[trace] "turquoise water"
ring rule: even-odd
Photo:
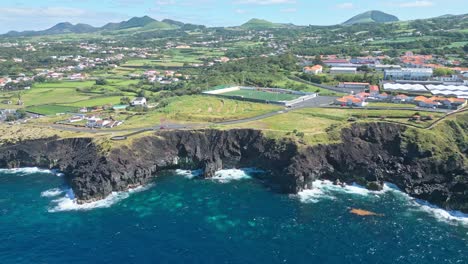
[[[31,170],[27,171],[0,171],[0,263],[6,264],[13,263],[468,263],[468,226],[465,221],[448,216],[442,211],[419,205],[401,193],[391,190],[375,193],[352,187],[343,190],[318,182],[319,189],[292,196],[277,194],[268,190],[258,181],[236,174],[232,178],[223,177],[224,181],[191,179],[174,173],[159,177],[151,187],[128,193],[115,194],[105,201],[89,206],[94,208],[79,208],[65,197],[67,188],[61,178],[51,173]],[[376,212],[385,216],[361,217],[349,213],[350,208],[359,208]]]

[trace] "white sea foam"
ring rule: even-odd
[[[25,174],[41,173],[54,174],[54,172],[50,170],[42,169],[35,167],[31,167],[27,168],[22,168],[4,169],[0,169],[0,172],[6,173],[17,174],[22,174],[27,175]]]
[[[461,223],[468,226],[468,214],[465,214],[458,211],[448,211],[440,208],[425,201],[415,199],[400,190],[396,185],[389,183],[385,183],[383,189],[380,191],[374,191],[368,190],[363,187],[356,184],[344,186],[345,187],[338,186],[329,181],[318,180],[313,182],[313,188],[298,193],[296,197],[302,202],[307,203],[316,203],[326,199],[336,199],[335,194],[339,192],[370,197],[375,197],[386,192],[392,192],[398,195],[408,206],[408,210],[419,211],[423,211],[428,213],[435,217],[438,220],[450,223]]]
[[[222,183],[226,183],[237,180],[250,179],[252,177],[248,174],[250,173],[254,173],[256,171],[253,169],[228,169],[224,170],[221,170],[216,172],[214,176],[213,175],[212,180]]]
[[[65,190],[58,188],[55,188],[51,189],[41,192],[41,197],[55,197],[65,192]]]
[[[211,179],[218,182],[225,183],[237,180],[249,179],[251,178],[250,174],[263,173],[265,172],[259,169],[251,168],[245,168],[241,169],[229,169],[217,171]],[[176,174],[183,176],[190,179],[202,176],[203,172],[202,170],[175,170]]]
[[[312,188],[299,192],[297,196],[301,202],[312,203],[318,202],[322,199],[336,199],[335,194],[338,193],[345,193],[353,195],[365,196],[381,194],[391,189],[388,187],[384,187],[382,191],[372,191],[365,188],[357,184],[341,186],[333,184],[331,181],[325,180],[317,180],[312,183]]]
[[[25,167],[27,168],[22,168],[4,169],[0,169],[0,174],[1,172],[9,174],[22,175],[20,176],[38,173],[47,174],[53,174],[59,177],[63,177],[64,175],[65,174],[55,169],[51,170],[38,168],[39,167]]]
[[[152,184],[135,188],[134,188],[124,192],[113,192],[108,196],[104,199],[96,201],[83,204],[78,204],[75,197],[73,192],[70,188],[64,197],[51,201],[54,205],[48,209],[48,212],[55,213],[55,212],[72,211],[83,211],[90,210],[98,208],[107,208],[129,197],[133,193],[140,192],[148,189],[152,187]]]
[[[415,210],[419,210],[424,211],[432,215],[437,219],[441,221],[453,224],[457,224],[460,223],[464,225],[468,226],[468,215],[458,211],[448,211],[431,204],[425,201],[417,200],[413,199],[413,203],[417,205]]]
[[[200,177],[202,174],[202,170],[181,170],[179,169],[175,171],[177,175],[180,175],[185,177],[189,179],[194,179],[192,178]]]

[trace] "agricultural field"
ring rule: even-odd
[[[290,94],[264,91],[248,90],[239,90],[237,91],[227,92],[220,95],[230,96],[234,96],[244,98],[245,98],[268,101],[288,101],[296,99],[300,97],[299,95]]]
[[[15,104],[11,105],[0,103],[0,108],[4,108],[8,109],[15,108],[24,108],[28,111],[43,115],[54,115],[60,113],[74,112],[83,107],[89,107],[119,104],[121,96],[127,96],[132,97],[136,95],[130,92],[121,92],[119,88],[138,83],[138,80],[116,79],[109,79],[107,85],[95,85],[95,81],[66,81],[47,83],[37,83],[29,90],[25,90],[17,92],[8,92],[0,93],[0,102],[7,100],[11,101]],[[15,105],[20,98],[23,103],[23,106]],[[123,95],[115,95],[117,93]]]
[[[64,113],[75,112],[79,110],[77,107],[58,105],[41,105],[39,106],[34,106],[28,107],[25,109],[29,112],[42,115],[54,115],[60,113]]]

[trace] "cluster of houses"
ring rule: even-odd
[[[156,82],[162,84],[170,84],[175,82],[179,82],[181,78],[188,78],[180,73],[176,73],[175,71],[167,70],[163,72],[162,72],[155,70],[149,70],[145,72],[144,72],[142,76],[137,75],[131,77],[142,77],[152,83]]]
[[[121,121],[114,120],[110,118],[104,118],[104,119],[98,116],[92,115],[81,114],[77,114],[68,119],[69,124],[70,123],[75,123],[84,122],[86,127],[91,128],[111,128],[116,127],[124,123]]]
[[[363,107],[368,105],[368,102],[383,102],[401,104],[410,104],[418,106],[418,107],[427,108],[459,109],[467,105],[467,99],[463,98],[445,97],[440,97],[434,96],[430,97],[422,96],[411,96],[403,94],[393,95],[386,93],[380,93],[378,86],[370,86],[369,92],[362,92],[355,94],[347,95],[340,98],[336,99],[334,103],[335,105],[346,106]]]
[[[367,66],[378,71],[383,71],[385,74],[384,80],[412,80],[416,81],[437,80],[442,78],[459,81],[468,78],[468,68],[456,67],[460,65],[460,61],[443,59],[434,55],[420,55],[409,51],[397,58],[399,65],[395,65],[383,64],[383,61],[391,58],[385,55],[366,56],[362,57],[344,58],[337,55],[322,55],[321,57],[323,64],[330,68],[330,74],[357,74],[359,66]],[[457,73],[457,75],[433,78],[433,69],[440,68],[449,68]],[[303,61],[303,72],[310,74],[318,74],[322,72],[311,69],[317,66],[317,65],[311,67],[311,57],[300,57]]]

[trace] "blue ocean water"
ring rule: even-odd
[[[316,184],[318,189],[304,192],[297,196],[282,195],[270,191],[257,181],[237,172],[222,172],[219,180],[205,180],[189,179],[190,174],[172,172],[158,178],[151,187],[127,193],[116,193],[104,201],[83,207],[76,206],[67,196],[67,189],[62,178],[48,171],[29,170],[0,171],[0,263],[6,264],[13,263],[468,263],[468,226],[465,221],[449,216],[444,212],[420,205],[397,191],[370,192],[354,187],[342,189],[321,182]],[[384,216],[361,217],[350,213],[350,208],[360,208],[378,213]]]

